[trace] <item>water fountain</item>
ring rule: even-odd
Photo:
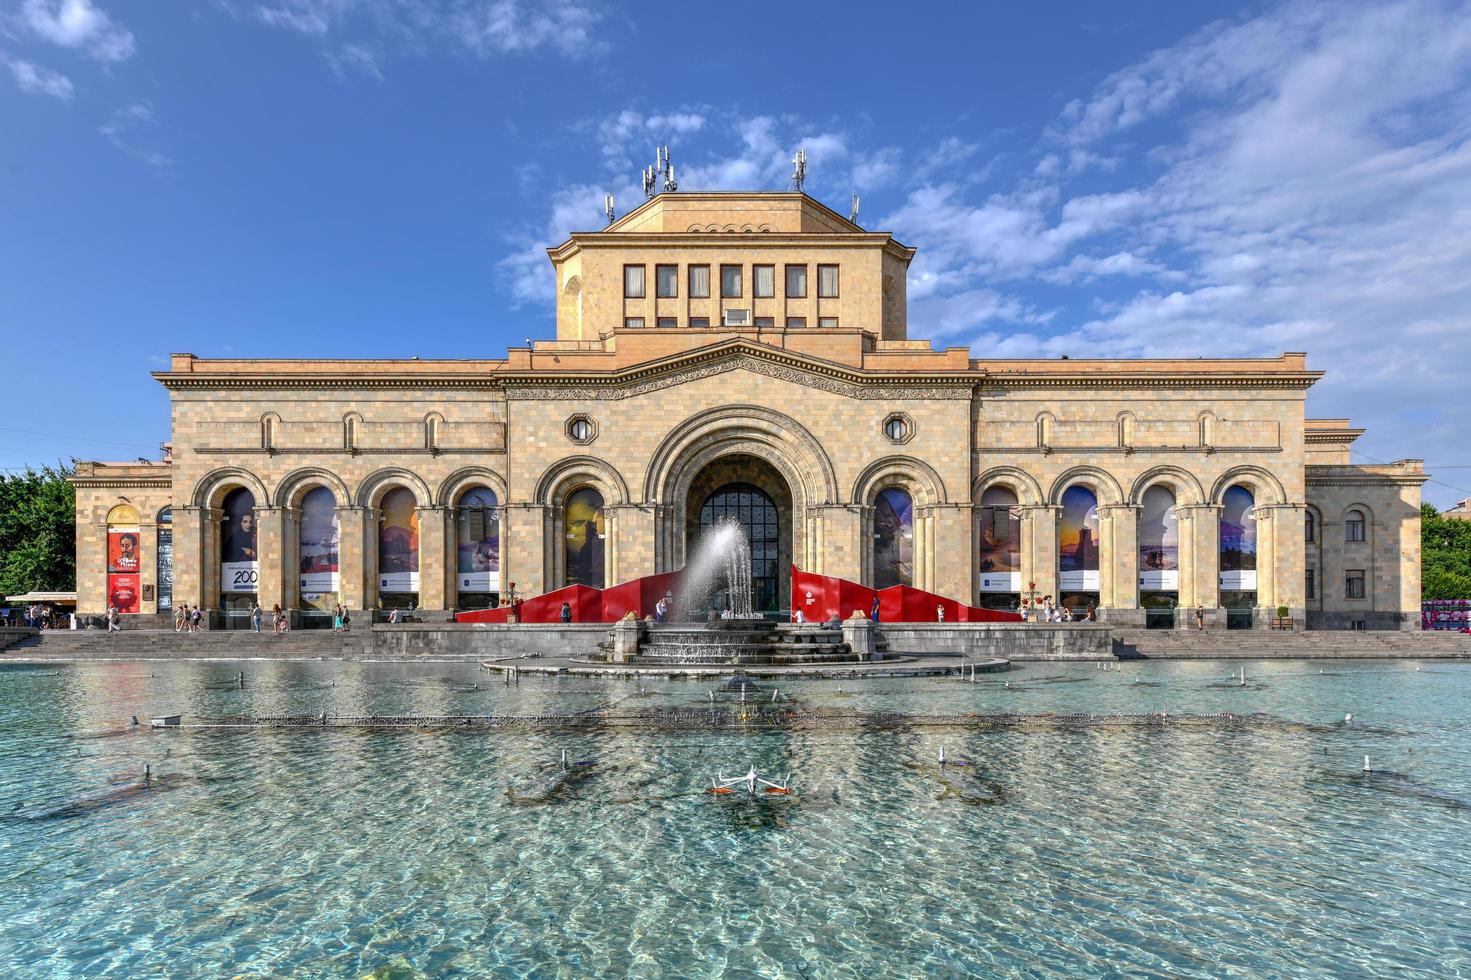
[[[774,622],[754,612],[750,547],[741,523],[729,517],[708,529],[685,569],[667,622],[649,625],[631,662],[643,664],[716,665],[822,663],[852,662],[857,659],[843,642],[840,630],[813,626],[792,627]]]

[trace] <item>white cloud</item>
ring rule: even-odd
[[[11,72],[20,90],[29,94],[45,94],[64,101],[70,100],[74,93],[74,87],[70,79],[65,75],[24,60],[14,58],[0,51],[0,64],[8,68]]]
[[[384,77],[379,65],[377,54],[371,47],[357,44],[346,44],[335,50],[326,53],[326,57],[333,70],[342,78],[351,73],[358,73],[370,76],[381,81]]]
[[[109,62],[122,61],[132,56],[136,49],[134,37],[127,29],[112,21],[109,15],[88,0],[24,0],[20,13],[21,22],[37,37],[66,48],[83,49],[97,60]]]
[[[486,2],[462,3],[452,18],[455,30],[468,48],[481,53],[497,53],[527,51],[542,47],[554,48],[564,54],[575,56],[585,53],[595,45],[594,28],[602,18],[601,13],[589,5],[573,0],[542,0],[538,3],[519,0],[490,0]]]
[[[155,170],[167,170],[174,164],[171,158],[147,146],[141,139],[156,122],[156,116],[148,103],[134,103],[114,112],[107,123],[99,127],[99,132],[119,149]]]

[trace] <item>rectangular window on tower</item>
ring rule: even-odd
[[[753,266],[753,295],[758,298],[767,298],[774,297],[775,293],[774,266],[766,265]]]
[[[839,294],[839,267],[835,265],[819,265],[818,269],[819,281],[819,298],[836,298]]]
[[[721,276],[721,298],[738,298],[742,296],[742,267],[738,265],[722,265],[720,270]]]
[[[678,325],[677,318],[671,317],[659,317],[657,322],[659,329],[675,329]]]
[[[658,265],[656,269],[656,282],[657,296],[661,298],[673,298],[678,296],[678,267],[674,265]]]
[[[646,294],[645,287],[645,267],[641,265],[626,265],[624,269],[624,292],[625,298],[645,298]]]
[[[1307,569],[1305,572],[1305,597],[1310,600],[1316,599],[1315,586],[1315,569]]]
[[[1365,574],[1363,570],[1345,570],[1345,599],[1365,599]]]
[[[694,298],[710,298],[710,267],[706,265],[691,265],[689,269],[689,297]]]
[[[807,267],[803,265],[788,265],[785,270],[786,284],[786,290],[785,294],[787,298],[807,298]]]

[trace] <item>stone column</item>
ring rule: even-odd
[[[76,557],[77,615],[103,615],[110,601],[107,593],[106,548],[107,529],[105,519],[96,519],[97,513],[105,514],[107,507],[94,508],[94,519],[89,521],[79,520],[75,528]]]
[[[280,509],[282,517],[282,549],[281,562],[283,570],[282,585],[282,606],[288,613],[300,610],[302,604],[300,584],[301,579],[300,560],[300,523],[301,509],[296,507],[285,507]],[[263,608],[270,609],[262,603]]]
[[[255,509],[260,572],[257,584],[256,601],[262,609],[268,611],[278,604],[285,608],[289,608],[284,580],[286,570],[284,514],[282,508],[257,505]]]
[[[139,551],[140,555],[139,578],[139,615],[153,616],[158,614],[157,597],[157,536],[158,524],[153,521],[144,521],[139,524]],[[76,559],[79,563],[83,559],[79,554]],[[152,596],[147,601],[143,600],[145,595]],[[80,587],[78,590],[80,602]]]
[[[177,606],[185,604],[192,606],[203,604],[203,571],[205,567],[205,557],[203,543],[206,509],[188,506],[174,508],[174,601]]]
[[[447,559],[446,508],[434,505],[415,508],[419,524],[419,589],[418,608],[428,612],[444,612],[448,607],[447,597],[450,593],[449,566]]]
[[[340,505],[337,511],[339,526],[339,567],[340,601],[350,610],[368,610],[376,603],[376,590],[369,590],[370,576],[376,573],[376,561],[370,564],[367,543],[370,508]],[[376,525],[373,534],[374,543],[373,554],[376,555]]]
[[[973,602],[976,586],[974,537],[975,525],[971,508],[967,505],[949,505],[938,510],[939,523],[932,549],[937,587],[935,591],[966,604]]]
[[[1201,504],[1197,505],[1177,505],[1176,511],[1180,540],[1180,582],[1179,603],[1182,610],[1181,623],[1194,627],[1193,610],[1200,604],[1213,619],[1219,618],[1220,599],[1219,580],[1219,505]]]
[[[1021,588],[1024,599],[1030,583],[1035,583],[1034,588],[1038,595],[1058,595],[1057,557],[1057,524],[1060,507],[1046,505],[1022,505],[1020,525],[1021,541]]]
[[[1106,544],[1106,550],[1100,562],[1100,606],[1118,610],[1133,610],[1139,608],[1138,569],[1138,506],[1120,505],[1099,506],[1100,528]]]

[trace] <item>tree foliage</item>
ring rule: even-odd
[[[1460,519],[1441,517],[1431,505],[1425,503],[1422,507],[1422,598],[1427,599],[1471,599],[1471,521]]]
[[[34,591],[71,591],[75,589],[75,490],[67,480],[73,471],[71,467],[58,465],[11,475],[0,474],[0,597]]]

